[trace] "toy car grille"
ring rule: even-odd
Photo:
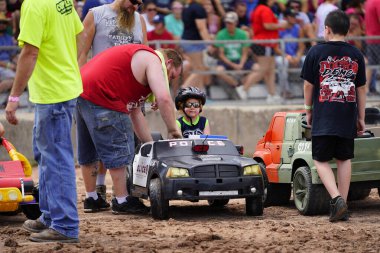
[[[206,165],[208,166],[203,166],[195,167],[193,170],[193,177],[196,178],[220,178],[235,177],[240,176],[239,169],[239,167],[234,165]]]

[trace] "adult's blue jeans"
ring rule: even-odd
[[[78,238],[79,232],[79,221],[77,207],[77,198],[75,169],[72,144],[71,139],[71,130],[73,115],[73,111],[75,107],[76,99],[54,104],[36,104],[35,109],[35,121],[33,131],[33,148],[35,159],[38,163],[39,171],[39,203],[42,214],[39,219],[45,225],[70,238]]]

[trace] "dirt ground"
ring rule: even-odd
[[[171,218],[167,221],[155,221],[148,215],[114,215],[109,211],[92,214],[84,214],[82,201],[84,197],[84,188],[82,179],[78,168],[77,172],[78,192],[78,204],[80,219],[80,243],[74,244],[50,243],[33,243],[28,240],[29,233],[24,231],[21,227],[26,218],[23,214],[12,216],[0,216],[0,252],[139,252],[289,252],[380,252],[380,201],[377,189],[373,189],[370,195],[366,200],[348,203],[352,213],[349,222],[330,223],[327,216],[301,216],[296,209],[293,204],[283,207],[271,207],[265,208],[263,217],[245,217],[245,209],[244,200],[233,200],[223,209],[213,209],[208,206],[206,201],[195,203],[177,201],[171,203]],[[107,174],[107,181],[110,186],[110,180]],[[36,172],[33,177],[38,177]],[[107,194],[111,197],[110,190]]]

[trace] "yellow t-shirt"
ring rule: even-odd
[[[162,71],[163,71],[167,86],[168,90],[170,90],[169,85],[169,81],[167,73],[167,70],[164,57],[162,53],[158,50],[155,50],[156,53],[159,57],[161,61],[162,65]],[[153,93],[152,93],[147,97],[146,102],[155,102],[155,97]]]
[[[76,11],[72,0],[24,0],[21,10],[20,33],[18,39],[20,48],[27,43],[39,48],[38,58],[32,75],[28,83],[29,91],[30,101],[34,103],[46,104],[63,102],[78,97],[83,91],[82,83],[77,58],[77,51],[76,36],[83,30],[83,26]]]

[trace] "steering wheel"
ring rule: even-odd
[[[306,113],[302,113],[301,120],[301,126],[306,129],[311,129],[311,126],[307,124]]]

